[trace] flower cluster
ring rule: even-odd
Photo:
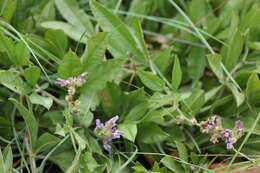
[[[207,121],[202,121],[200,124],[201,131],[204,133],[210,134],[211,135],[211,139],[209,140],[213,143],[217,143],[218,142],[219,134],[222,130],[222,119],[221,117],[217,115],[214,115],[210,117],[209,118]]]
[[[244,131],[243,126],[243,122],[239,120],[235,122],[235,126],[232,130],[230,129],[225,129],[221,131],[221,134],[220,132],[222,138],[226,144],[226,148],[228,149],[232,149],[233,148],[233,144],[236,143],[236,142],[239,138],[243,136]]]
[[[75,78],[77,77],[72,77],[68,79],[64,80],[66,79],[57,78],[56,84],[60,85],[62,87],[69,87],[73,86],[73,87],[77,86],[77,87],[82,86],[82,83],[83,85],[86,81],[85,78],[89,73],[87,72],[82,73],[79,77]]]
[[[103,145],[104,149],[110,153],[112,152],[112,148],[110,144],[109,144],[113,139],[117,139],[120,138],[121,135],[123,135],[123,132],[117,129],[116,126],[117,126],[116,121],[120,118],[117,116],[115,116],[103,124],[99,119],[96,120],[96,124],[95,133],[97,136],[103,140]]]
[[[213,143],[217,143],[219,138],[222,138],[223,140],[226,144],[226,148],[228,149],[232,149],[234,144],[236,143],[239,138],[243,136],[244,131],[243,126],[243,122],[239,120],[235,122],[235,126],[232,130],[230,129],[223,129],[222,124],[222,118],[219,116],[215,115],[210,117],[209,118],[207,121],[203,121],[200,123],[200,127],[202,132],[211,135],[211,137],[210,141]]]
[[[56,82],[56,84],[60,85],[62,87],[66,87],[67,89],[67,93],[68,93],[65,98],[68,104],[70,112],[74,114],[78,114],[82,111],[79,109],[80,103],[79,99],[74,101],[73,96],[75,95],[76,91],[76,87],[80,87],[81,86],[86,82],[85,77],[90,73],[86,72],[85,72],[80,75],[80,76],[76,78],[77,77],[72,77],[66,80],[58,78]]]

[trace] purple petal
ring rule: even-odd
[[[102,129],[104,126],[103,122],[102,124],[101,121],[98,119],[96,119],[96,129]]]
[[[85,72],[81,74],[80,77],[83,78],[89,74],[89,72]]]
[[[68,85],[70,83],[68,82],[70,81],[66,80],[60,78],[57,78],[55,83],[61,86],[62,87],[64,87]]]
[[[227,142],[226,147],[228,150],[233,149],[233,144],[232,143],[228,143]]]
[[[116,122],[119,118],[120,117],[116,116],[112,118],[105,123],[109,125],[112,127],[116,126]]]
[[[110,137],[105,139],[104,138],[103,143],[107,144],[111,142],[113,139],[113,137]]]
[[[123,132],[119,130],[115,130],[112,135],[113,137],[113,139],[121,138],[119,137],[122,136],[124,133]]]
[[[221,131],[221,136],[225,138],[227,138],[231,136],[232,134],[232,130],[228,129],[224,129],[226,130]]]
[[[208,123],[207,128],[211,130],[215,129],[215,126],[211,124],[209,124]]]
[[[243,127],[243,122],[240,120],[239,120],[235,122],[235,127],[239,129],[242,129]]]
[[[107,143],[103,143],[103,145],[104,149],[110,153],[112,152],[112,147]]]

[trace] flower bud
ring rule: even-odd
[[[72,87],[69,87],[67,91],[69,95],[74,95],[76,91],[75,87],[71,86]]]
[[[71,95],[67,95],[65,98],[66,101],[68,102],[72,102],[73,101],[73,97]]]
[[[78,105],[79,107],[81,102],[78,100],[77,99],[74,103],[74,106],[78,107]]]

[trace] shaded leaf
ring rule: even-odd
[[[137,134],[137,125],[135,124],[120,124],[118,127],[118,129],[124,132],[123,137],[133,142],[135,141],[135,138]]]
[[[24,76],[27,82],[31,84],[33,86],[37,83],[40,77],[40,75],[41,71],[39,67],[35,66],[33,66],[26,68],[24,71]]]
[[[138,133],[138,140],[143,142],[144,143],[149,144],[153,144],[162,142],[168,138],[168,134],[162,130],[161,129],[160,127],[153,123],[143,123],[138,126],[138,131],[141,133]]]
[[[16,100],[12,98],[8,99],[16,106],[23,118],[26,124],[27,129],[28,129],[30,140],[32,144],[33,148],[35,147],[37,138],[38,130],[38,123],[35,118],[32,112],[28,111],[25,107]]]
[[[139,76],[141,80],[144,85],[152,90],[157,91],[162,91],[164,89],[165,85],[164,81],[162,80],[157,76],[149,72],[143,71],[139,71],[138,73],[138,77]]]
[[[47,109],[49,110],[53,103],[53,99],[49,97],[40,96],[40,95],[34,93],[33,95],[32,93],[29,97],[30,102],[34,104],[38,104],[43,106]]]
[[[71,24],[78,27],[83,29],[84,30],[89,34],[91,34],[93,31],[94,30],[89,18],[83,10],[79,8],[79,7],[76,0],[55,0],[55,2],[56,6],[63,17]]]
[[[101,64],[104,58],[104,57],[108,42],[108,35],[109,34],[100,32],[94,35],[90,38],[88,39],[85,50],[81,58],[81,61],[83,65],[84,70],[87,71],[94,71],[95,68],[97,68],[97,65]]]
[[[10,89],[19,94],[24,95],[25,95],[31,92],[31,88],[16,74],[10,71],[1,71],[0,74],[0,83],[6,87]]]
[[[62,63],[59,65],[58,70],[58,76],[61,78],[66,79],[70,77],[77,77],[82,71],[82,66],[80,60],[74,52],[70,51],[65,55],[65,56]]]
[[[136,42],[129,29],[120,19],[120,18],[116,16],[102,5],[94,0],[90,0],[90,5],[92,12],[97,20],[99,24],[105,32],[107,32],[111,34],[110,47],[111,45],[110,50],[115,57],[125,58],[127,57],[127,53],[129,54],[130,53],[134,61],[138,63],[145,63],[145,58],[144,52],[140,52],[140,48],[137,47],[138,43]]]
[[[162,158],[160,162],[165,166],[172,171],[174,171],[176,173],[185,173],[185,171],[182,167],[181,164],[172,158],[167,156],[166,156]]]
[[[175,60],[172,72],[172,87],[173,91],[176,91],[179,87],[181,83],[182,77],[182,73],[180,63],[177,57],[175,57]]]

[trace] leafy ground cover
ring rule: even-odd
[[[16,172],[43,173],[57,172],[76,173],[99,173],[103,172],[116,173],[146,173],[230,172],[257,171],[260,164],[260,150],[259,146],[260,136],[260,82],[259,78],[260,68],[260,4],[257,0],[110,0],[0,0],[0,7],[0,129],[0,173]]]

